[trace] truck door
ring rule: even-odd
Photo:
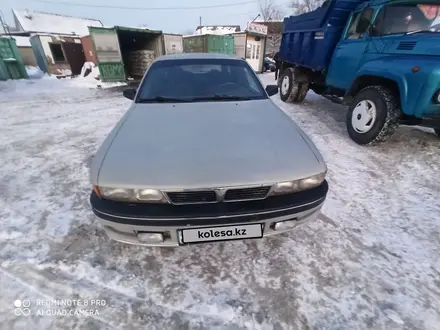
[[[326,80],[327,85],[347,90],[356,76],[359,65],[361,62],[369,42],[367,39],[367,31],[373,17],[374,9],[370,8],[366,8],[366,9],[353,13],[348,26],[341,40],[337,45],[333,54]]]

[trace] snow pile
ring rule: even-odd
[[[26,66],[26,70],[29,78],[32,79],[38,79],[42,78],[45,74],[39,67],[31,66]]]
[[[72,75],[72,71],[69,69],[57,69],[57,73],[58,71],[59,75],[64,76],[70,76]]]
[[[70,77],[63,79],[57,79],[57,76],[45,74],[35,67],[27,67],[27,71],[30,79],[0,81],[0,101],[9,98],[13,94],[17,97],[20,95],[24,96],[33,95],[39,95],[42,90],[49,90],[55,93],[70,90],[73,88],[106,89],[126,85],[125,82],[104,83],[96,79],[99,75],[99,69],[95,66],[91,72],[85,77],[80,76],[76,77]]]
[[[85,78],[98,80],[100,79],[100,75],[99,68],[92,62],[85,62],[82,68],[80,75],[80,77]]]
[[[100,72],[98,67],[92,62],[85,62],[82,68],[80,75],[77,77],[72,77],[71,81],[78,87],[101,88],[105,89],[120,86],[126,85],[126,82],[119,82],[107,83],[101,82],[100,77]]]

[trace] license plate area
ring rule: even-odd
[[[206,227],[183,229],[177,234],[180,236],[182,244],[188,244],[208,242],[223,241],[244,239],[261,238],[263,235],[263,228],[262,224],[248,224],[244,225],[236,225],[222,226]]]

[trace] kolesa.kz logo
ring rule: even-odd
[[[222,237],[241,236],[245,236],[246,234],[246,229],[241,229],[235,228],[235,232],[234,234],[233,230],[229,230],[225,231],[225,230],[220,231],[216,230],[202,231],[198,231],[198,238],[202,238],[208,239],[206,238]]]

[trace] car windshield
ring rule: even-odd
[[[427,32],[436,33],[440,32],[440,5],[422,4],[409,4],[407,5],[393,5],[387,6],[380,12],[374,25],[376,33],[379,35],[404,34],[411,34],[421,32]]]
[[[166,60],[158,61],[151,65],[144,80],[139,88],[137,103],[176,102],[221,101],[254,100],[267,98],[267,95],[257,77],[245,61],[230,59],[180,59],[178,60]]]

